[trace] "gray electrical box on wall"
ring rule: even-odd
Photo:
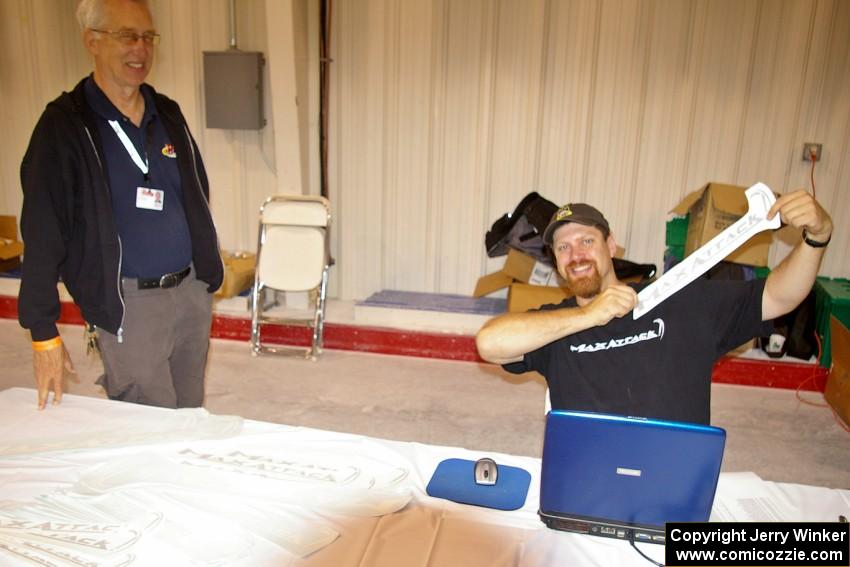
[[[262,53],[234,50],[220,52],[204,52],[204,87],[206,107],[206,124],[208,128],[235,129],[261,129],[265,124],[263,113],[262,80],[264,60]]]

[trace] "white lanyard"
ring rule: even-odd
[[[145,161],[143,162],[141,157],[129,138],[117,120],[109,120],[108,122],[115,132],[124,146],[126,150],[132,159],[145,176],[146,180],[149,169],[147,156],[145,156]]]

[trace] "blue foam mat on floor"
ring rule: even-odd
[[[506,310],[506,300],[501,298],[494,298],[486,297],[476,298],[462,295],[383,290],[373,294],[365,300],[356,305],[401,309],[405,309],[485,315],[496,315],[502,313]]]

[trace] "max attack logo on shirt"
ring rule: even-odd
[[[177,155],[174,146],[171,144],[165,144],[161,151],[162,155],[174,159],[178,156]]]
[[[577,352],[581,353],[588,352],[594,352],[627,346],[644,341],[663,338],[665,326],[663,319],[657,318],[652,321],[657,327],[625,338],[613,339],[607,342],[598,342],[594,344],[570,345],[571,352]]]

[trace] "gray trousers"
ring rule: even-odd
[[[212,311],[212,294],[207,292],[207,284],[194,278],[194,270],[177,286],[172,288],[139,290],[135,279],[122,278],[125,309],[123,325],[123,340],[120,344],[116,335],[98,328],[98,338],[105,374],[97,381],[106,391],[110,399],[168,408],[201,407],[204,399],[204,375],[209,345]]]

